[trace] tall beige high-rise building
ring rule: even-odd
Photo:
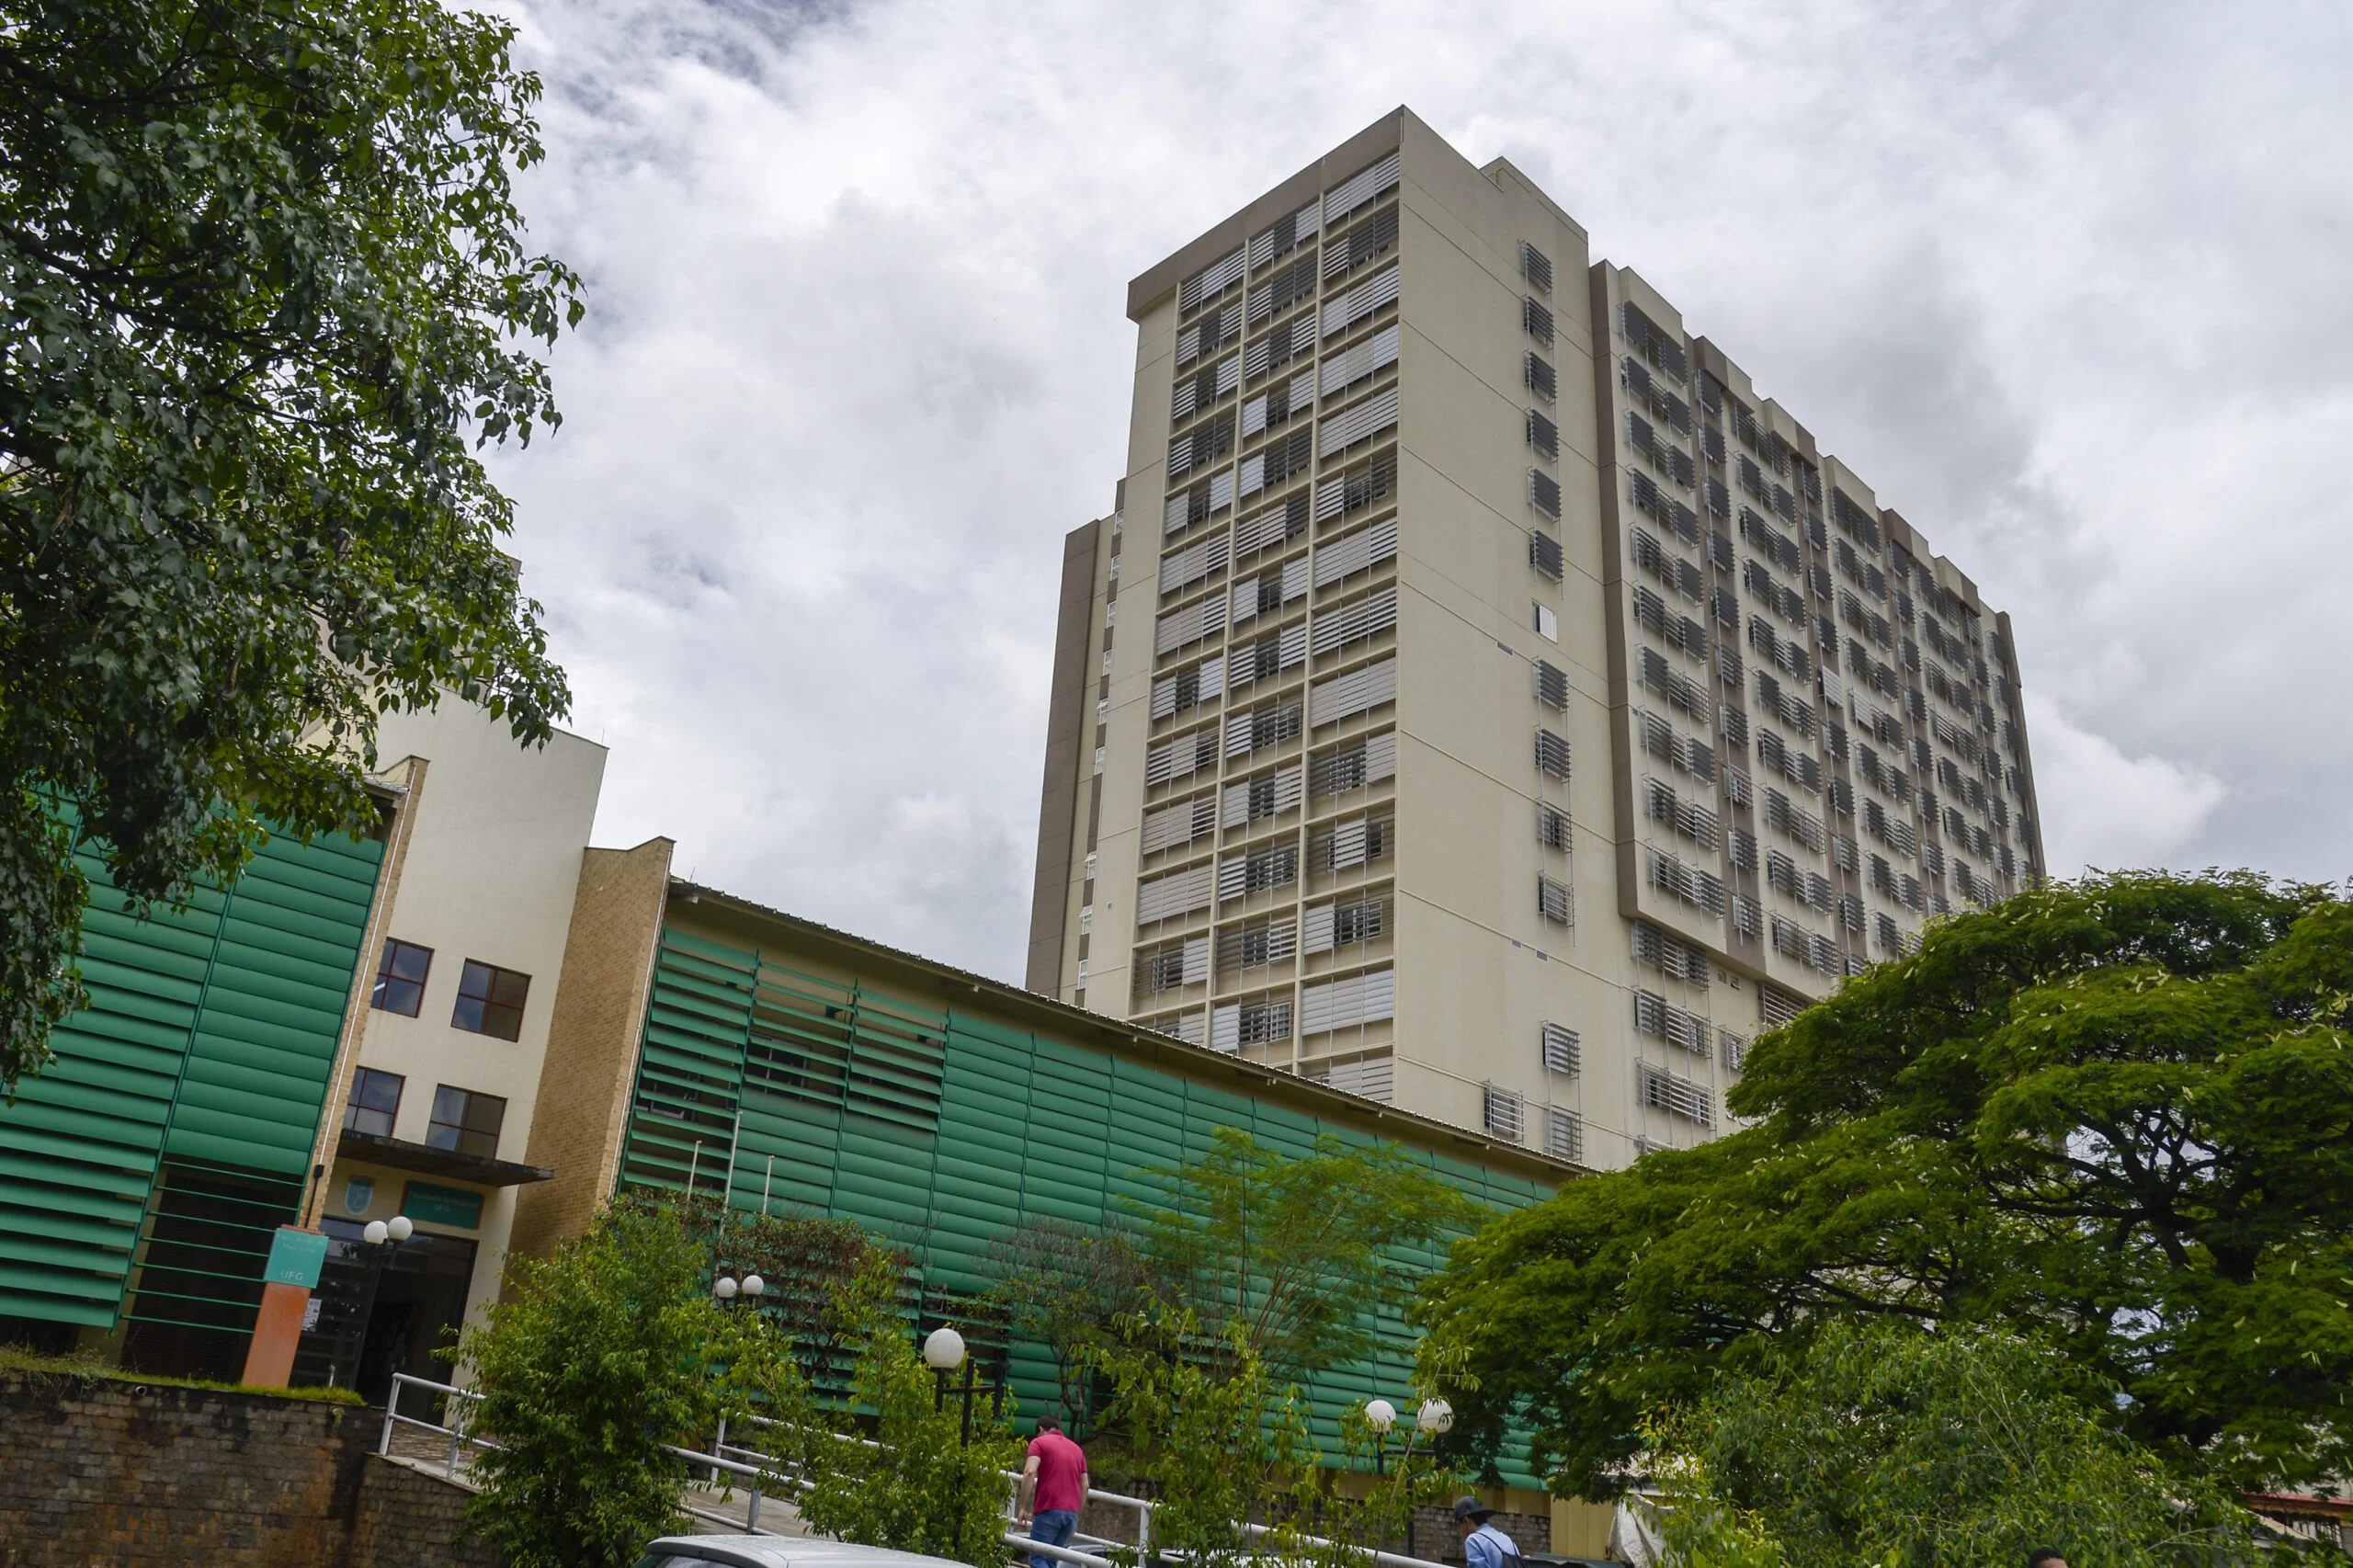
[[[1067,538],[1028,976],[1033,990],[1599,1167],[1720,1132],[1749,1039],[1871,962],[1909,949],[1926,918],[2017,892],[2042,870],[2014,639],[1969,579],[1632,270],[1590,257],[1586,232],[1507,162],[1475,167],[1402,108],[1134,279],[1128,304],[1139,334],[1127,470],[1114,512]]]

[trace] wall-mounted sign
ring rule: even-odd
[[[324,1233],[286,1227],[276,1231],[265,1272],[265,1283],[282,1284],[307,1290],[315,1289],[329,1240]]]
[[[343,1203],[347,1214],[355,1216],[363,1215],[373,1203],[376,1183],[370,1178],[354,1176],[347,1179],[344,1191]]]
[[[400,1210],[414,1221],[468,1229],[479,1228],[483,1202],[483,1194],[417,1181],[407,1182]]]

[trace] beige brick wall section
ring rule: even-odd
[[[520,1188],[509,1253],[544,1258],[561,1240],[581,1233],[614,1184],[667,889],[673,841],[658,837],[629,850],[589,848],[585,854],[525,1161],[555,1171],[553,1179]]]

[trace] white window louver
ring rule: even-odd
[[[1397,551],[1397,521],[1393,517],[1318,548],[1314,558],[1313,581],[1317,588],[1327,586],[1381,562],[1393,559]]]
[[[1383,159],[1347,179],[1325,194],[1323,202],[1323,219],[1326,227],[1347,217],[1398,185],[1402,165],[1400,153],[1392,153]]]
[[[1327,869],[1336,870],[1351,869],[1366,863],[1370,856],[1371,823],[1366,818],[1358,818],[1334,825],[1329,846]]]
[[[1321,319],[1322,335],[1326,339],[1343,333],[1399,299],[1400,268],[1393,264],[1347,293],[1325,303]]]
[[[1217,758],[1216,732],[1213,727],[1181,735],[1147,751],[1145,782],[1148,788],[1172,782],[1214,766]]]
[[[1321,654],[1374,636],[1395,627],[1398,593],[1393,585],[1320,615],[1313,623],[1310,642],[1312,653]]]
[[[1184,378],[1176,387],[1172,398],[1172,419],[1180,420],[1189,417],[1199,404],[1203,377],[1195,375]],[[1241,369],[1240,356],[1231,356],[1216,367],[1210,385],[1211,401],[1233,391],[1239,382]]]
[[[1220,815],[1223,826],[1231,827],[1297,809],[1302,794],[1303,769],[1297,765],[1259,778],[1236,781],[1226,786],[1222,793]]]
[[[1303,952],[1312,955],[1330,951],[1335,946],[1336,905],[1327,903],[1309,908],[1305,913],[1303,920]]]
[[[1562,924],[1570,924],[1574,917],[1573,893],[1568,884],[1540,873],[1538,879],[1538,908],[1541,918]]]
[[[1181,369],[1237,336],[1243,323],[1243,304],[1237,301],[1222,310],[1211,312],[1181,331],[1178,337],[1177,369]]]
[[[1557,1024],[1546,1022],[1541,1027],[1540,1037],[1542,1063],[1549,1071],[1574,1075],[1580,1071],[1580,1039],[1576,1031]]]
[[[1164,654],[1222,631],[1226,621],[1226,597],[1220,594],[1158,618],[1155,626],[1155,654]]]
[[[1307,206],[1254,236],[1249,244],[1249,265],[1254,267],[1266,265],[1279,256],[1315,237],[1318,230],[1319,202],[1311,201]]]
[[[1326,1033],[1392,1017],[1394,1007],[1394,971],[1383,970],[1303,987],[1302,994],[1302,1034]]]
[[[1395,699],[1397,665],[1394,656],[1316,684],[1310,690],[1310,726],[1313,728],[1360,713]]]
[[[1312,1081],[1321,1083],[1332,1088],[1384,1103],[1392,1101],[1393,1087],[1393,1060],[1389,1054],[1308,1067],[1306,1076]]]
[[[1210,906],[1216,885],[1216,869],[1204,865],[1137,883],[1136,917],[1140,926],[1186,915]]]
[[[1525,1103],[1519,1095],[1490,1084],[1483,1086],[1483,1124],[1487,1134],[1500,1140],[1516,1143],[1523,1141],[1525,1131]]]
[[[1206,796],[1144,813],[1141,834],[1141,852],[1150,854],[1183,846],[1210,835],[1215,831],[1217,812],[1215,797]]]
[[[1178,301],[1180,312],[1193,310],[1204,298],[1213,298],[1242,278],[1245,260],[1245,250],[1239,248],[1180,284]]]
[[[1328,457],[1359,442],[1367,440],[1396,426],[1399,418],[1400,395],[1397,388],[1392,387],[1324,421],[1319,427],[1317,452],[1319,457]]]
[[[1229,541],[1226,535],[1221,533],[1215,537],[1165,558],[1161,563],[1158,579],[1158,591],[1164,595],[1183,590],[1228,564]]]
[[[1575,1112],[1557,1107],[1548,1107],[1546,1110],[1546,1153],[1555,1158],[1572,1162],[1581,1162],[1583,1153],[1581,1119]]]
[[[1648,1108],[1656,1108],[1688,1119],[1702,1127],[1713,1126],[1712,1095],[1706,1087],[1677,1078],[1646,1063],[1637,1063],[1637,1086],[1640,1104]]]
[[[1393,324],[1377,332],[1372,337],[1324,360],[1320,371],[1320,392],[1326,398],[1396,362],[1400,348],[1400,328]]]
[[[1166,1027],[1166,1031],[1186,1043],[1199,1046],[1205,1042],[1207,1027],[1207,1014],[1205,1010],[1194,1010],[1180,1015]]]

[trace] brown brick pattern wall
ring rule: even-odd
[[[364,1460],[358,1511],[350,1537],[348,1568],[502,1568],[504,1558],[493,1546],[466,1533],[465,1511],[472,1491],[390,1459],[372,1455]]]
[[[499,1557],[484,1544],[459,1540],[468,1491],[369,1455],[382,1420],[381,1410],[255,1393],[0,1373],[0,1568],[51,1568],[66,1563],[100,1568],[498,1568]]]
[[[630,850],[585,850],[525,1161],[555,1171],[554,1179],[520,1188],[510,1247],[515,1254],[544,1257],[562,1239],[580,1233],[614,1185],[647,998],[666,897],[672,841],[659,837]]]

